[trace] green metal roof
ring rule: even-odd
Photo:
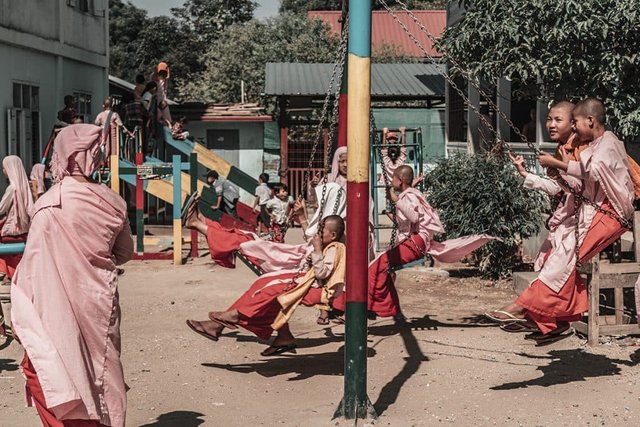
[[[371,93],[374,98],[397,98],[401,99],[422,98],[439,98],[444,97],[445,87],[445,81],[441,73],[445,72],[445,66],[418,63],[382,64],[374,63],[371,67]],[[322,96],[326,93],[330,80],[334,64],[316,63],[266,63],[265,95],[306,96]]]

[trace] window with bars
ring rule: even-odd
[[[18,82],[13,82],[13,107],[9,114],[9,126],[12,137],[7,152],[13,154],[20,156],[23,160],[28,170],[32,164],[40,161],[41,147],[41,118],[39,108],[39,86],[31,84]]]
[[[73,94],[75,102],[76,110],[77,114],[83,117],[85,123],[90,123],[92,115],[92,95],[88,93],[80,92],[74,92]]]

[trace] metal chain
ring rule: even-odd
[[[318,234],[322,236],[323,228],[323,224],[322,220],[324,213],[326,198],[327,186],[329,173],[331,169],[331,155],[336,137],[336,131],[339,114],[340,86],[338,85],[334,98],[332,113],[328,133],[328,141],[325,156],[324,174],[322,182],[322,190],[321,199],[318,206],[319,211],[318,218]],[[348,24],[348,18],[343,27],[342,43],[340,53],[342,57],[338,70],[338,76],[340,81],[342,80],[347,50]],[[340,198],[338,194],[334,208],[335,213],[338,209]]]
[[[395,203],[392,203],[388,196],[391,185],[385,169],[382,154],[381,143],[379,139],[379,136],[376,130],[375,121],[372,108],[370,110],[370,131],[372,134],[374,139],[374,143],[377,147],[378,157],[385,185],[385,199],[390,203],[388,203],[391,207],[392,230],[390,240],[389,247],[395,246],[397,236],[398,224],[397,225],[396,208]]]
[[[330,103],[331,97],[334,96],[334,110],[331,119],[337,114],[337,105],[339,97],[340,87],[340,83],[338,83],[334,91],[334,85],[336,81],[336,75],[341,83],[346,58],[348,29],[348,18],[345,22],[339,48],[335,58],[334,64],[330,81],[323,103],[323,107],[319,121],[319,125],[316,132],[314,144],[310,156],[307,169],[304,174],[302,189],[306,192],[310,177],[311,171],[319,144],[323,137],[323,125],[327,120],[328,111]]]
[[[466,71],[452,58],[443,50],[443,54],[453,63],[455,68],[476,88],[480,94],[505,121],[514,132],[538,155],[542,153],[533,143],[529,141],[508,117],[497,106],[481,87],[476,78],[472,76]],[[476,114],[496,137],[499,143],[509,151],[513,152],[511,145],[500,136],[486,118],[455,83],[446,72],[439,72],[450,85]],[[591,205],[596,211],[615,219],[626,228],[631,229],[632,225],[630,220],[622,217],[613,212],[603,209],[594,202],[585,197],[577,190],[568,184],[564,178],[560,177],[557,178],[561,185],[565,186],[574,197],[581,202]],[[391,10],[385,0],[379,0],[380,2],[416,45],[430,61],[435,65],[439,65],[438,61],[428,53],[422,44],[399,19],[397,15]],[[441,47],[439,42],[407,7],[401,0],[396,0],[408,14],[436,46]],[[544,176],[542,178],[552,179]]]

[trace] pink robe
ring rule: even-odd
[[[577,189],[583,188],[583,196],[601,206],[607,199],[619,217],[630,219],[633,214],[634,189],[628,170],[627,155],[623,144],[612,132],[606,131],[604,135],[590,143],[587,148],[580,152],[580,161],[570,160],[566,177],[568,184]],[[557,224],[550,223],[553,233],[553,249],[543,263],[540,257],[536,263],[540,269],[538,279],[557,293],[562,288],[570,277],[575,266],[575,225],[573,197],[569,196],[565,205],[553,218],[557,218]],[[595,208],[587,203],[581,203],[579,210],[578,229],[581,246],[596,214]],[[582,186],[578,183],[582,180]]]
[[[67,176],[42,196],[34,206],[31,228],[23,259],[16,272],[11,289],[13,326],[36,372],[44,393],[47,408],[60,420],[82,419],[95,420],[107,426],[124,426],[126,409],[125,383],[120,358],[120,311],[118,298],[116,265],[124,263],[131,258],[133,248],[125,202],[107,187],[99,184],[81,183]]]
[[[448,263],[457,262],[465,256],[492,240],[497,239],[486,234],[470,235],[439,242],[433,240],[433,233],[444,233],[444,228],[440,220],[438,212],[427,202],[423,194],[415,188],[408,188],[399,195],[399,199],[396,205],[396,217],[398,225],[398,241],[401,242],[414,234],[418,235],[425,243],[426,253],[441,262]]]

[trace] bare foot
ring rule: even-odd
[[[525,317],[526,309],[514,303],[511,303],[497,310],[489,312],[493,317],[500,319],[507,320],[512,318],[506,314],[500,312],[510,313],[515,318],[521,319]]]
[[[240,318],[239,312],[235,309],[231,310],[222,312],[218,312],[214,311],[209,313],[209,318],[212,320],[220,320],[232,324],[236,324],[239,322]]]

